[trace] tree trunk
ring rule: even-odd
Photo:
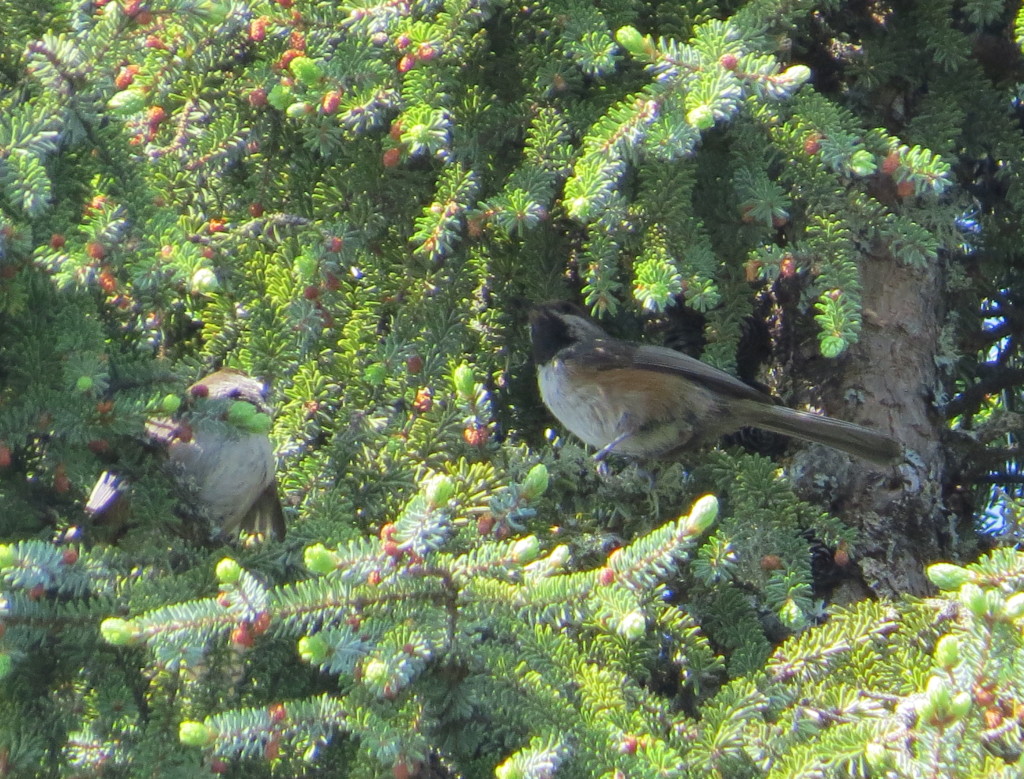
[[[825,471],[820,448],[800,454],[793,470],[794,480],[802,493],[823,502],[862,533],[852,561],[859,565],[865,585],[880,597],[903,592],[922,595],[932,591],[923,569],[927,563],[952,557],[954,540],[943,503],[943,484],[948,468],[941,440],[945,422],[933,405],[934,389],[939,386],[935,360],[944,313],[942,267],[912,268],[901,264],[882,248],[864,259],[862,266],[864,324],[859,341],[836,373],[836,382],[822,386],[822,400],[831,414],[890,433],[905,446],[905,462],[882,470],[861,461],[840,462],[840,455],[832,455]],[[823,484],[822,473],[833,476]]]

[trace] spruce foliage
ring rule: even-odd
[[[900,4],[794,0],[532,2],[267,0],[50,0],[0,4],[0,594],[0,776],[675,777],[1019,777],[1024,746],[1024,558],[1019,543],[1020,254],[1024,11],[1004,0],[922,0]],[[795,491],[779,457],[727,447],[673,463],[618,463],[600,474],[584,448],[561,436],[536,396],[525,323],[528,304],[553,297],[578,299],[622,338],[660,338],[790,397],[806,391],[793,367],[842,364],[880,317],[864,305],[866,265],[881,256],[894,267],[943,277],[938,386],[904,388],[929,399],[953,429],[946,481],[900,488],[944,495],[963,517],[997,518],[983,543],[949,509],[949,558],[926,569],[934,595],[833,603],[833,586],[854,580],[861,536],[823,496],[836,482],[823,473],[817,501]],[[284,542],[218,541],[179,510],[183,495],[143,445],[145,423],[203,373],[227,365],[268,381],[288,534]],[[92,522],[82,508],[93,481],[111,467],[129,477],[132,508],[124,522]],[[751,336],[767,329],[784,353],[768,367],[746,354]],[[897,340],[916,323],[883,322]]]

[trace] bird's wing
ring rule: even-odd
[[[156,417],[145,420],[145,429],[150,443],[166,446],[172,443],[176,438],[179,432],[180,425],[173,420],[167,417]]]
[[[775,403],[770,397],[753,388],[726,372],[681,353],[665,347],[649,345],[638,345],[602,340],[590,343],[586,348],[587,362],[594,369],[599,371],[629,369],[638,369],[679,376],[733,398],[751,400],[771,404]]]

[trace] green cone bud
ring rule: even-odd
[[[934,654],[936,663],[942,669],[948,671],[955,667],[960,658],[960,644],[959,639],[951,635],[945,635],[940,639],[936,645]]]
[[[852,154],[850,161],[850,169],[856,174],[862,176],[870,175],[875,172],[877,166],[874,156],[870,152],[865,149],[859,149]]]
[[[309,254],[303,253],[296,258],[293,263],[293,268],[296,275],[305,282],[309,282],[316,279],[319,271],[319,261],[316,257]]]
[[[80,392],[84,393],[89,391],[94,387],[95,383],[92,377],[88,376],[80,376],[76,382],[76,389]]]
[[[208,745],[214,741],[217,735],[216,731],[208,726],[202,723],[194,721],[183,721],[179,727],[179,739],[181,743],[187,746],[199,747]]]
[[[793,598],[787,598],[785,602],[779,610],[779,617],[783,624],[792,629],[798,629],[806,626],[806,618],[800,607]]]
[[[944,712],[949,706],[952,700],[952,691],[947,681],[942,676],[933,676],[929,678],[926,687],[926,699],[927,703],[934,707],[935,712]]]
[[[544,577],[553,575],[558,573],[564,568],[570,557],[569,548],[565,545],[558,545],[550,553],[533,561],[525,566],[524,571],[529,575],[535,575]]]
[[[145,106],[146,100],[144,91],[139,88],[130,88],[115,93],[110,99],[107,104],[107,109],[112,113],[118,116],[123,117],[142,111]]]
[[[371,658],[364,664],[362,677],[364,681],[371,685],[381,687],[387,682],[388,676],[388,670],[386,664],[378,658]]]
[[[453,382],[455,390],[459,397],[465,400],[471,400],[475,394],[475,378],[472,369],[464,363],[456,368],[453,373]]]
[[[698,536],[708,529],[717,517],[719,506],[717,497],[709,494],[701,497],[694,503],[684,525],[684,533],[689,536]]]
[[[162,412],[169,414],[174,414],[179,410],[182,402],[180,397],[176,394],[171,393],[166,395],[161,401],[160,405]]]
[[[218,562],[215,571],[217,579],[220,584],[233,584],[237,582],[241,575],[242,569],[238,562],[230,558],[224,558]]]
[[[283,111],[294,101],[294,96],[291,87],[279,83],[274,86],[267,95],[267,102],[272,106],[278,110]]]
[[[16,557],[15,548],[9,544],[0,544],[0,569],[7,568],[14,564]]]
[[[228,422],[239,427],[244,427],[251,418],[257,413],[257,409],[252,403],[242,400],[234,400],[228,408],[227,417]]]
[[[495,769],[495,775],[496,779],[525,779],[525,774],[522,768],[510,760],[498,765]]]
[[[1014,620],[1018,619],[1024,615],[1024,593],[1016,593],[1007,599],[1003,608],[1003,613],[1006,618],[1010,620]]]
[[[425,496],[429,505],[436,507],[446,506],[455,493],[455,485],[452,479],[446,475],[437,475],[430,479],[425,486]]]
[[[830,359],[835,358],[842,354],[848,345],[846,340],[837,336],[828,336],[820,339],[820,351],[822,355]]]
[[[387,377],[387,370],[383,364],[376,363],[365,367],[363,374],[364,379],[370,386],[378,387],[383,384]]]
[[[338,555],[334,552],[328,549],[321,543],[318,543],[306,548],[304,552],[304,564],[311,572],[322,575],[327,574],[334,570],[338,567],[339,559]]]
[[[313,107],[310,103],[303,101],[298,101],[290,104],[287,108],[285,112],[288,117],[294,119],[299,119],[313,112]]]
[[[536,536],[532,535],[518,540],[513,547],[512,552],[512,559],[516,562],[522,564],[526,564],[531,562],[536,559],[539,553],[540,545],[539,541]]]
[[[199,0],[193,6],[191,10],[198,17],[209,24],[214,25],[222,23],[228,18],[231,10],[231,4],[217,0]]]
[[[686,115],[686,119],[689,124],[700,130],[707,130],[712,128],[715,123],[715,119],[713,111],[710,106],[704,105],[700,105],[690,110]]]
[[[646,44],[644,36],[635,28],[631,26],[623,26],[616,31],[615,36],[616,41],[627,51],[634,56],[640,56],[645,54],[646,50]]]
[[[795,65],[787,68],[779,77],[791,85],[798,86],[806,82],[811,76],[811,71],[806,65]]]
[[[546,466],[542,463],[538,463],[531,468],[523,484],[521,493],[524,500],[529,501],[533,501],[542,496],[548,487],[549,481],[549,474]]]
[[[967,583],[961,587],[959,595],[960,600],[967,609],[977,618],[984,618],[988,613],[989,602],[985,592],[978,586],[972,583]]]
[[[646,633],[646,619],[641,611],[631,611],[621,620],[616,629],[617,633],[630,641],[635,641],[640,639]]]
[[[209,294],[217,291],[220,287],[219,281],[216,276],[213,270],[205,267],[201,267],[194,272],[190,280],[190,291],[194,294]]]
[[[971,579],[971,572],[960,566],[947,563],[937,563],[928,567],[926,571],[928,578],[942,590],[953,590],[958,589]]]
[[[109,643],[115,646],[126,646],[135,642],[138,637],[138,629],[134,622],[120,618],[107,618],[101,623],[100,628],[102,637]]]
[[[313,86],[321,78],[322,72],[318,64],[313,60],[307,57],[297,57],[289,62],[289,68],[297,80],[306,86]]]
[[[329,651],[329,646],[325,640],[318,635],[304,637],[299,640],[297,646],[300,657],[303,661],[313,665],[319,665],[323,663]]]
[[[563,544],[555,547],[547,557],[553,571],[563,568],[570,558],[570,551],[568,546]]]
[[[1,680],[9,675],[13,667],[13,658],[8,653],[0,653],[0,680]]]
[[[949,709],[950,714],[957,719],[961,719],[968,714],[972,705],[972,700],[970,694],[966,692],[960,692],[954,696],[950,704]]]
[[[268,434],[272,427],[272,420],[270,416],[265,413],[258,412],[243,422],[243,426],[246,431],[253,434]]]

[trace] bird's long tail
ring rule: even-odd
[[[886,435],[853,423],[778,406],[751,403],[744,405],[749,425],[766,429],[770,431],[835,448],[878,465],[890,465],[902,459],[903,449],[899,442]]]

